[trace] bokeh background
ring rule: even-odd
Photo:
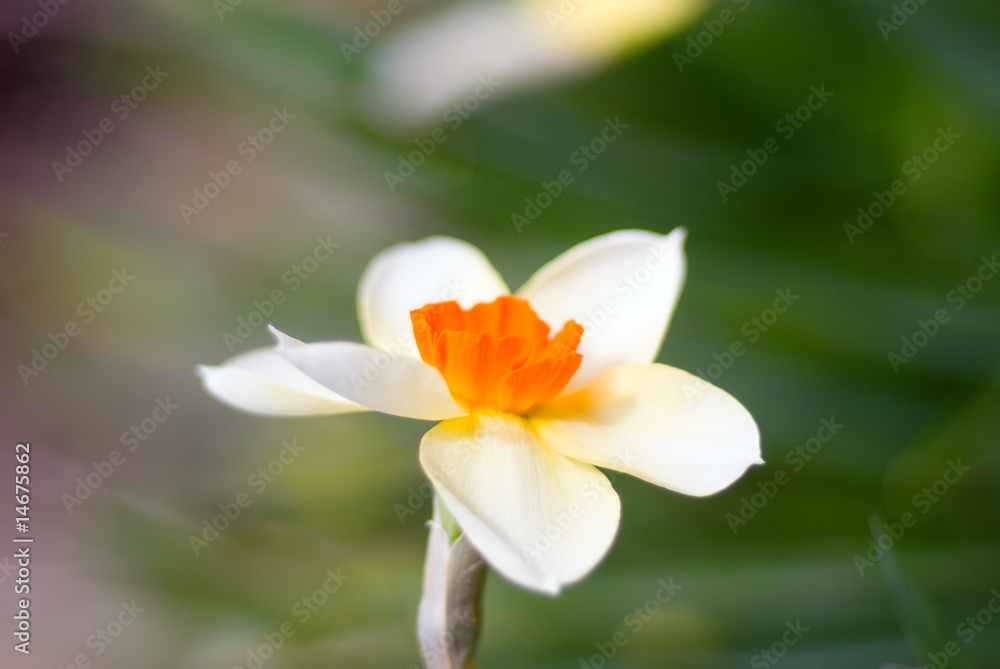
[[[953,641],[948,667],[995,667],[1000,651],[1000,477],[1000,281],[994,263],[1000,248],[1000,5],[984,0],[558,2],[169,0],[5,1],[0,9],[0,333],[3,355],[0,469],[9,492],[17,442],[32,442],[32,653],[13,652],[14,563],[1,561],[5,667],[240,668],[286,622],[296,631],[263,667],[416,668],[414,628],[429,505],[415,452],[425,423],[373,414],[312,419],[267,419],[234,412],[204,394],[193,368],[269,343],[255,310],[278,289],[283,299],[265,319],[301,339],[359,339],[354,290],[367,261],[393,243],[447,233],[480,245],[514,288],[545,262],[579,241],[619,228],[688,229],[689,278],[659,361],[708,375],[747,406],[760,424],[765,464],[709,500],[687,498],[621,475],[613,479],[624,503],[620,538],[596,573],[555,600],[537,596],[490,577],[478,664],[484,668],[917,667],[932,661]],[[189,539],[243,494],[253,500],[219,537],[196,551]],[[254,472],[271,466],[291,439],[305,449],[264,486]],[[599,136],[608,119],[626,125],[592,160],[577,153]],[[551,203],[537,195],[565,169],[574,179]],[[798,296],[783,314],[770,313],[778,290]],[[14,537],[12,495],[4,495],[5,540]],[[843,425],[830,440],[815,441],[824,420]],[[670,579],[682,589],[665,605],[656,596]],[[310,262],[321,240],[335,249],[327,259]],[[907,512],[916,523],[892,529]],[[735,341],[745,354],[726,358]]]

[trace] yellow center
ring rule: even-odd
[[[441,371],[455,400],[468,410],[491,409],[520,414],[526,413],[534,407],[555,397],[564,389],[579,367],[582,357],[576,350],[583,334],[583,327],[571,320],[553,337],[549,339],[550,327],[538,317],[526,300],[505,295],[490,303],[481,303],[465,311],[454,301],[430,304],[411,312],[415,338],[422,359]]]

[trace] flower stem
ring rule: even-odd
[[[427,669],[477,669],[472,660],[478,639],[481,620],[481,600],[487,572],[487,566],[465,535],[460,533],[455,536],[455,526],[447,510],[435,495],[433,519],[428,523],[429,534],[422,596],[418,611],[417,630],[422,656]]]

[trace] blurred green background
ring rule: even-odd
[[[480,245],[513,288],[570,245],[618,228],[689,229],[687,284],[659,361],[707,375],[746,405],[759,423],[766,462],[709,500],[686,498],[619,474],[624,519],[616,546],[592,576],[553,600],[489,578],[478,663],[483,669],[771,667],[801,667],[924,666],[954,641],[949,667],[997,667],[1000,575],[1000,285],[994,260],[1000,249],[1000,5],[982,0],[691,3],[683,18],[643,35],[644,17],[609,47],[588,36],[570,44],[560,23],[527,36],[472,39],[477,30],[504,32],[502,20],[478,24],[459,2],[407,2],[357,55],[345,50],[387,2],[105,1],[62,5],[15,1],[0,9],[0,184],[4,478],[13,470],[13,444],[33,443],[33,653],[16,654],[5,631],[4,667],[72,666],[208,669],[247,666],[248,653],[290,620],[296,632],[263,666],[295,669],[417,667],[414,627],[429,509],[416,448],[428,424],[380,415],[274,420],[236,413],[203,393],[193,369],[270,342],[260,326],[243,343],[224,339],[276,289],[286,298],[266,319],[302,340],[361,339],[355,314],[355,285],[367,262],[387,245],[440,233]],[[474,111],[447,118],[449,76],[513,60],[500,44],[523,60]],[[195,552],[189,539],[243,493],[253,500],[218,538]],[[574,179],[528,226],[515,219],[563,169]],[[263,489],[254,474],[279,456],[287,439],[306,449]],[[577,151],[597,137],[609,117],[627,125],[603,153],[581,163]],[[435,132],[444,137],[401,184],[386,181]],[[78,505],[77,488],[117,450],[121,460]],[[286,117],[268,145],[247,149],[276,114]],[[422,59],[409,50],[421,36],[447,57]],[[898,536],[883,556],[867,543],[882,537],[882,521]],[[780,289],[799,296],[783,314],[767,313]],[[318,238],[339,245],[329,259],[311,264]],[[29,372],[35,352],[61,340],[65,346]],[[662,579],[682,587],[668,604],[656,602]],[[843,425],[830,440],[812,443],[824,420]],[[329,569],[344,582],[317,605]],[[2,569],[3,601],[13,606],[11,571]],[[122,602],[144,610],[119,629]],[[69,149],[95,143],[70,171]],[[579,0],[567,22],[589,11]],[[789,624],[809,631],[782,639]],[[79,334],[60,338],[72,320]],[[907,512],[913,527],[894,527]],[[746,353],[727,358],[735,341]]]

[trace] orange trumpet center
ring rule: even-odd
[[[481,303],[465,311],[454,301],[430,304],[411,312],[415,340],[422,358],[442,373],[455,400],[469,410],[490,409],[521,414],[557,396],[566,386],[579,367],[583,356],[576,351],[583,333],[583,327],[570,319],[555,337],[549,338],[550,327],[538,317],[527,301],[513,296],[501,296],[491,303]]]

